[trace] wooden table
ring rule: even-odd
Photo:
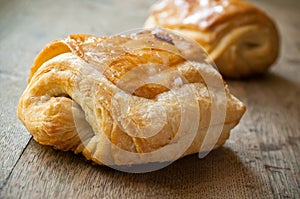
[[[282,52],[279,60],[265,77],[241,81],[228,81],[231,91],[239,98],[247,104],[248,109],[240,124],[233,130],[230,138],[224,147],[214,151],[203,159],[198,159],[196,155],[186,157],[161,170],[143,174],[132,174],[124,173],[105,167],[92,165],[79,156],[37,144],[16,117],[16,108],[19,97],[25,88],[30,66],[35,56],[44,45],[54,39],[66,36],[71,33],[90,33],[98,35],[116,34],[129,29],[141,27],[148,14],[148,9],[154,0],[88,0],[65,0],[61,1],[39,0],[0,0],[0,108],[0,198],[147,198],[285,198],[300,198],[300,13],[300,4],[298,0],[293,1],[267,0],[254,2],[270,13],[277,22],[282,36]]]

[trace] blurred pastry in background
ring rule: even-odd
[[[194,40],[204,47],[209,54],[211,58],[216,64],[223,76],[231,78],[240,78],[252,76],[265,73],[268,69],[276,60],[279,54],[280,41],[278,31],[274,22],[268,15],[257,7],[247,2],[239,0],[161,0],[154,4],[151,9],[151,14],[145,23],[144,28],[161,27],[170,29],[180,33],[189,38]]]

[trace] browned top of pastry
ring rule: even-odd
[[[58,40],[46,46],[36,59],[30,71],[29,82],[34,74],[43,63],[51,58],[63,53],[70,52],[77,55],[105,76],[110,81],[114,84],[123,89],[120,80],[124,81],[124,75],[126,75],[125,80],[129,81],[128,72],[135,68],[141,67],[142,68],[133,75],[138,76],[154,76],[153,72],[158,74],[161,66],[163,66],[175,71],[180,70],[187,57],[184,57],[181,51],[181,47],[177,45],[177,41],[181,46],[184,41],[180,37],[173,34],[169,34],[165,31],[160,31],[157,28],[155,31],[147,30],[143,32],[135,34],[118,36],[98,37],[90,35],[78,34],[69,36],[67,39]],[[158,94],[170,89],[160,85],[149,83],[137,89],[134,93],[135,95],[147,98],[153,98]],[[196,77],[195,72],[191,70],[186,65],[181,73],[190,82],[201,82],[202,80],[201,76]],[[187,45],[184,51],[186,55],[190,53],[193,57],[193,47]],[[161,73],[158,78],[171,80],[172,77],[164,77]],[[152,66],[150,67],[142,67],[144,65]],[[123,82],[124,85],[128,85],[128,83]],[[151,69],[156,71],[147,71]]]
[[[173,27],[188,28],[204,30],[212,29],[219,24],[229,20],[233,18],[237,18],[242,15],[252,13],[266,15],[254,6],[244,1],[236,0],[162,0],[155,4],[154,4],[151,11],[152,15],[158,23],[164,27]]]

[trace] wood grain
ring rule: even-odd
[[[28,198],[91,198],[96,196],[100,198],[106,197],[111,198],[143,198],[147,197],[158,198],[196,198],[199,196],[221,198],[225,196],[229,198],[239,198],[247,196],[267,198],[271,196],[271,190],[267,183],[267,178],[263,178],[252,171],[245,165],[241,161],[234,151],[225,147],[213,152],[211,155],[200,161],[196,155],[189,156],[176,162],[168,167],[161,170],[150,173],[140,174],[132,174],[124,173],[100,166],[92,166],[82,158],[74,156],[72,153],[67,153],[54,150],[49,147],[42,146],[33,141],[31,141],[15,169],[18,172],[14,172],[3,191],[7,197]],[[224,190],[228,191],[224,196]]]
[[[233,131],[225,146],[213,152],[203,159],[198,159],[196,155],[186,157],[161,170],[143,174],[132,174],[124,173],[105,167],[94,165],[71,153],[58,151],[46,146],[42,146],[31,140],[29,135],[15,116],[15,110],[18,99],[26,85],[26,77],[35,54],[47,43],[55,38],[78,32],[107,35],[134,28],[141,27],[148,14],[147,10],[154,0],[132,0],[128,1],[108,0],[95,1],[65,0],[56,5],[51,0],[37,1],[19,1],[13,0],[1,2],[0,13],[0,87],[1,91],[0,128],[0,198],[300,198],[300,67],[300,24],[299,1],[290,0],[284,3],[279,0],[252,1],[268,12],[277,21],[282,37],[282,48],[281,57],[268,74],[262,77],[240,81],[227,80],[231,91],[239,98],[247,104],[248,109],[240,124]]]
[[[276,196],[284,198],[292,196],[296,198],[300,197],[299,192],[299,158],[300,144],[299,140],[300,128],[299,124],[300,104],[297,96],[300,96],[300,87],[281,77],[275,73],[271,73],[262,79],[253,79],[244,83],[244,89],[249,93],[246,98],[247,100],[248,110],[244,120],[250,131],[256,135],[256,146],[259,150],[261,155],[261,160],[269,179],[269,183],[272,189],[272,193]],[[249,94],[255,91],[255,95]],[[290,143],[294,140],[293,144]]]

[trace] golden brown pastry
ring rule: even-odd
[[[207,150],[221,146],[229,136],[230,129],[237,125],[245,110],[245,106],[240,101],[230,94],[226,85],[219,74],[209,65],[199,62],[192,57],[195,50],[193,44],[171,33],[158,29],[127,35],[104,37],[97,37],[90,35],[72,35],[67,38],[50,43],[37,56],[31,69],[28,81],[28,85],[19,102],[17,115],[37,142],[45,145],[49,145],[61,150],[70,150],[76,153],[82,153],[86,158],[99,164],[114,165],[125,165],[172,161],[189,154]],[[223,87],[224,99],[213,104],[212,96],[223,95],[218,86],[218,81]],[[208,131],[213,132],[218,129],[223,131],[218,134],[212,133],[206,137]],[[204,138],[206,143],[204,147]]]
[[[205,48],[218,67],[220,72],[225,76],[234,78],[245,77],[266,72],[268,68],[272,65],[278,56],[279,52],[279,37],[277,29],[272,19],[258,8],[251,4],[241,0],[162,0],[153,5],[151,11],[151,15],[145,23],[145,27],[162,27],[174,30],[196,41]]]

